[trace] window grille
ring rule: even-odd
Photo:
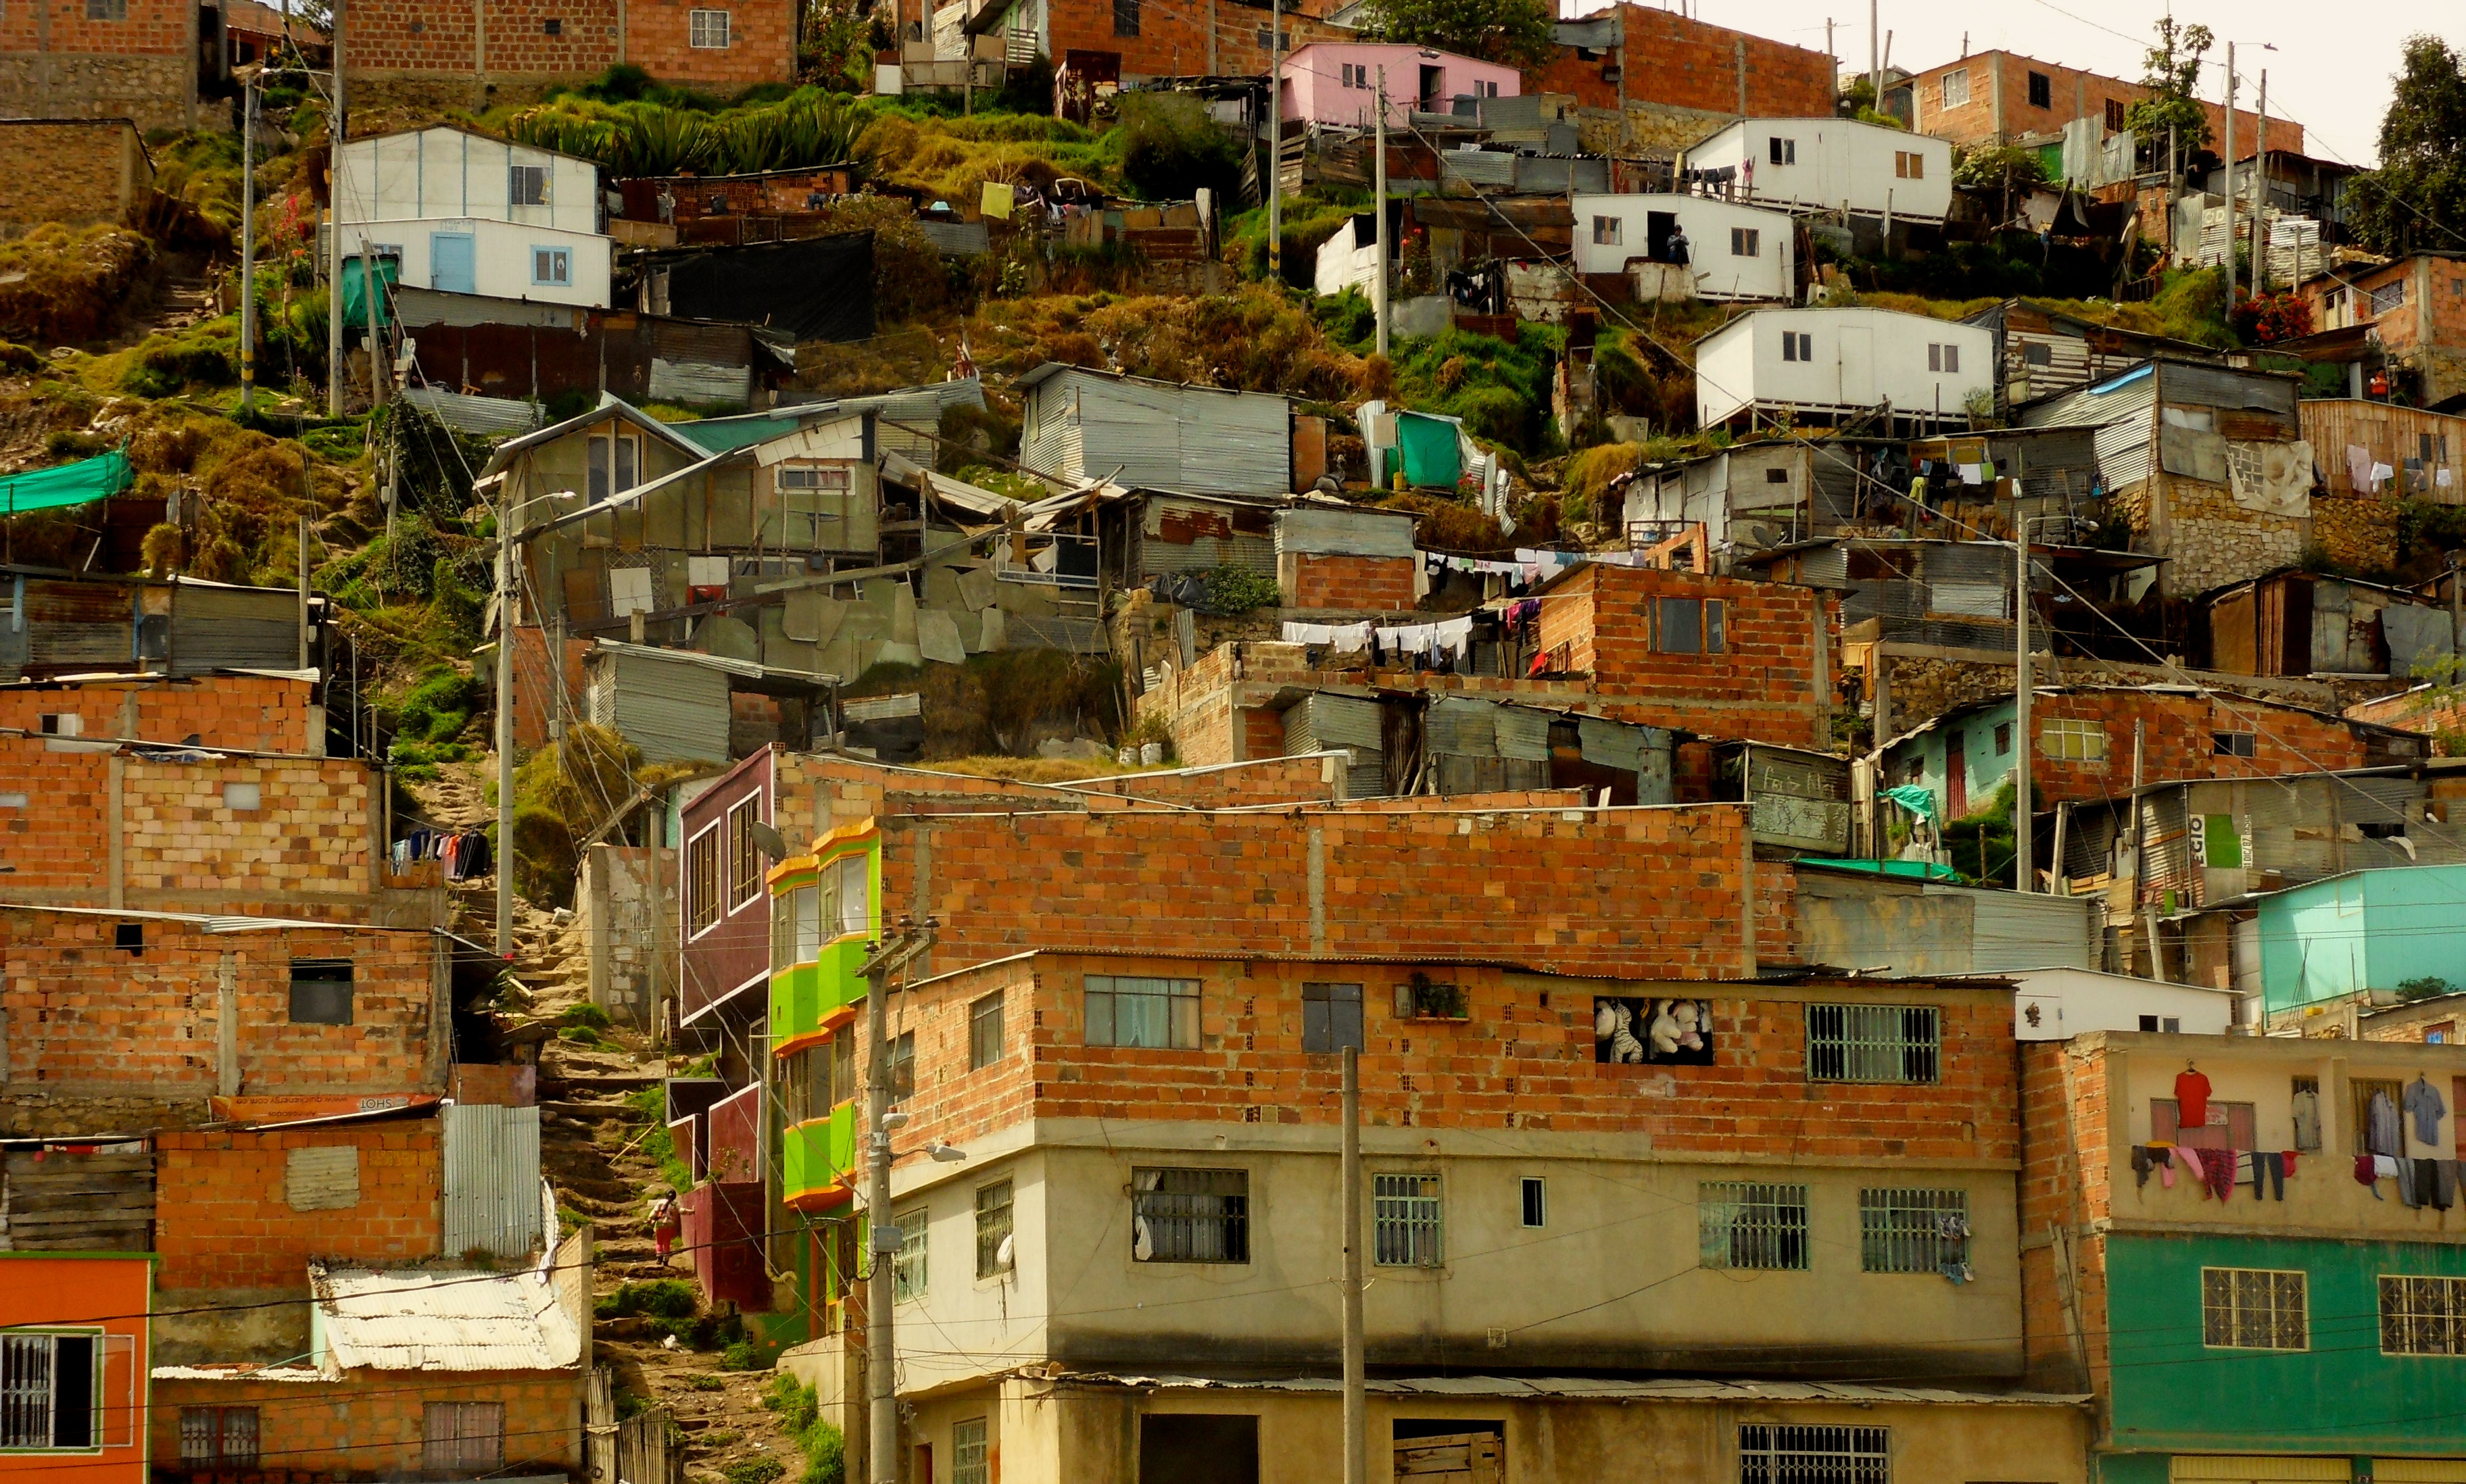
[[[759,818],[761,801],[759,795],[743,800],[729,809],[728,818],[729,837],[730,872],[729,906],[731,910],[750,900],[763,888],[763,873],[755,831]]]
[[[2402,278],[2371,290],[2368,295],[2369,312],[2375,316],[2385,314],[2403,306],[2406,300],[2406,280]]]
[[[956,1420],[953,1428],[953,1484],[989,1484],[990,1472],[987,1418]]]
[[[1374,1258],[1377,1265],[1437,1267],[1443,1262],[1441,1191],[1441,1177],[1436,1174],[1380,1174],[1374,1177]]]
[[[970,1009],[970,1071],[981,1070],[998,1061],[1002,1055],[1003,1019],[1003,994],[998,991],[974,1002]]]
[[[1356,984],[1304,983],[1303,989],[1303,1050],[1307,1052],[1338,1052],[1348,1047],[1363,1049],[1362,986]]]
[[[1111,0],[1112,33],[1116,38],[1138,37],[1141,30],[1141,0]]]
[[[1807,1009],[1807,1063],[1810,1081],[1928,1083],[1938,1081],[1939,1058],[1939,1010],[1933,1006],[1808,1005]]]
[[[54,1335],[0,1335],[0,1448],[47,1448],[53,1446],[54,1369]]]
[[[1085,982],[1085,1040],[1087,1045],[1155,1049],[1197,1049],[1199,1042],[1199,981],[1089,975]]]
[[[1962,1269],[1968,1263],[1968,1229],[1966,1192],[1956,1189],[1869,1188],[1860,1191],[1862,1271],[1872,1273],[1943,1274]]]
[[[2382,1353],[2391,1355],[2466,1356],[2466,1277],[2382,1275],[2378,1280]]]
[[[1734,1182],[1708,1182],[1699,1184],[1699,1243],[1702,1265],[1709,1268],[1804,1272],[1807,1266],[1807,1186]]]
[[[1012,1255],[1003,1251],[1004,1245],[1013,1235],[1013,1185],[1007,1180],[976,1189],[975,1201],[976,1277],[994,1277],[1013,1268]]]
[[[689,935],[702,933],[717,923],[719,912],[719,831],[714,827],[692,838],[688,843],[686,856],[686,910]]]
[[[1739,1428],[1740,1484],[1890,1484],[1889,1429],[1876,1427],[1745,1425]]]
[[[899,1245],[893,1260],[893,1302],[906,1302],[924,1297],[928,1291],[929,1273],[928,1252],[928,1211],[920,1208],[896,1215],[893,1221],[899,1235]]]
[[[255,1469],[258,1462],[258,1408],[252,1406],[192,1406],[180,1409],[181,1460],[184,1466],[205,1469]]]
[[[2305,1274],[2288,1271],[2203,1268],[2204,1345],[2216,1348],[2308,1350]]]
[[[1133,1210],[1132,1256],[1139,1262],[1246,1263],[1249,1259],[1246,1171],[1232,1169],[1138,1168],[1133,1170],[1132,1207]]]

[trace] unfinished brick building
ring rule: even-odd
[[[1739,117],[1827,118],[1833,113],[1835,61],[1826,54],[1701,21],[1676,11],[1623,3],[1557,25],[1558,48],[1549,63],[1525,72],[1525,94],[1573,94],[1580,103],[1585,148],[1619,151],[1632,148],[1685,149]]]
[[[629,5],[626,0],[446,0],[441,4],[372,0],[351,10],[342,58],[362,99],[418,100],[472,107],[533,96],[550,83],[587,78],[623,62],[643,68],[661,82],[726,95],[764,83],[794,81],[797,8],[784,0],[712,0],[706,4]]]
[[[200,66],[221,50],[216,8],[166,0],[34,0],[0,11],[0,116],[27,119],[129,120],[143,129],[187,129],[200,126]],[[201,36],[201,21],[213,29]]]

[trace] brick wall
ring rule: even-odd
[[[179,1416],[186,1406],[252,1406],[259,1411],[259,1448],[270,1480],[277,1467],[298,1477],[408,1478],[422,1477],[425,1407],[468,1401],[504,1406],[505,1474],[575,1472],[583,1467],[581,1424],[582,1377],[579,1370],[457,1372],[433,1369],[417,1372],[359,1370],[339,1381],[300,1382],[166,1380],[153,1383],[149,1430],[156,1468],[180,1475]]]
[[[44,716],[76,714],[82,736],[137,739],[155,743],[177,743],[193,737],[203,747],[303,755],[323,747],[324,738],[311,732],[311,688],[307,681],[236,676],[195,679],[86,683],[0,690],[0,730],[42,731]],[[19,135],[17,130],[0,124],[0,146]]]
[[[2059,719],[2092,720],[2103,725],[2107,752],[2104,760],[2077,761],[2046,757],[2043,748],[2033,757],[2033,784],[2041,809],[2059,802],[2110,798],[2130,791],[2134,724],[2142,725],[2143,781],[2253,778],[2365,765],[2365,746],[2356,733],[2337,720],[2248,698],[2201,697],[2145,691],[2096,689],[2039,696],[2032,704],[2033,722],[2042,738],[2046,721]],[[2218,756],[2213,737],[2221,732],[2253,732],[2253,757]]]
[[[90,18],[86,0],[31,0],[0,9],[0,114],[16,118],[65,119],[127,118],[146,129],[195,127],[199,121],[191,46],[191,11],[182,0],[125,0],[123,20]]]
[[[1827,597],[1817,589],[1648,568],[1593,565],[1578,569],[1543,592],[1538,642],[1548,650],[1567,646],[1567,668],[1589,676],[1592,691],[1618,703],[1602,714],[1717,738],[1829,749],[1832,658]],[[1716,654],[1659,653],[1652,632],[1652,606],[1661,599],[1721,601],[1726,652]]]
[[[380,1266],[435,1257],[439,1253],[441,1172],[440,1120],[428,1118],[282,1132],[216,1131],[158,1135],[156,1214],[160,1286],[172,1290],[299,1288],[306,1282],[305,1265],[312,1257]],[[356,1150],[359,1190],[356,1204],[339,1208],[295,1209],[287,1198],[286,1172],[294,1150],[339,1148]]]
[[[2059,133],[2067,122],[2082,116],[2105,122],[2110,99],[2127,108],[2148,93],[2141,84],[2006,53],[1981,53],[1919,73],[1915,81],[1918,105],[1918,132],[1969,146],[1995,143],[1998,135],[1997,78],[2003,89],[2002,134],[2011,138]],[[2268,122],[2271,148],[2302,151],[2302,125],[2274,115]],[[1943,102],[1943,78],[1955,70],[1967,72],[1968,102],[1948,109]],[[2236,114],[2237,154],[2246,153],[2256,139],[2257,116],[2240,108]],[[2225,112],[2221,104],[2206,101],[2213,152],[2223,144]],[[2043,107],[2030,104],[2029,76],[2033,72],[2049,78],[2048,103]]]
[[[1291,572],[1285,582],[1286,607],[1303,609],[1336,609],[1377,613],[1404,613],[1412,610],[1417,601],[1415,587],[1417,562],[1410,558],[1385,558],[1303,553],[1286,557]]]
[[[34,911],[0,913],[0,1005],[6,1007],[5,1079],[12,1092],[199,1099],[217,1092],[220,973],[227,955],[235,989],[237,1064],[242,1094],[387,1093],[442,1088],[442,1028],[435,1024],[437,941],[425,933],[309,929],[221,934],[161,919],[143,921],[144,948],[135,954],[114,946],[118,922],[110,917]],[[295,958],[347,959],[354,968],[352,1025],[293,1024],[290,1020],[290,962]]]
[[[2457,738],[2466,737],[2466,698],[2437,695],[2430,690],[2410,690],[2402,694],[2347,706],[2343,714],[2354,720],[2427,733],[2434,737],[2433,751],[2442,756],[2458,756]]]
[[[25,121],[0,124],[0,224],[18,226],[46,222],[120,221],[152,181],[152,169],[136,130],[125,122]]]
[[[517,750],[526,754],[548,744],[560,673],[552,663],[546,630],[532,626],[516,628],[514,658],[515,677],[514,731]],[[562,673],[566,719],[587,718],[587,657],[594,646],[590,640],[570,638],[565,641]]]
[[[2091,1367],[2105,1369],[2106,1315],[2103,1241],[2091,1228],[2111,1209],[2107,1087],[2101,1056],[2080,1053],[2063,1042],[2021,1042],[2021,1174],[2019,1200],[2026,1362],[2031,1385],[2069,1391],[2088,1389]]]
[[[1610,56],[1580,57],[1574,48],[1560,47],[1543,67],[1526,70],[1525,92],[1571,94],[1585,107],[1617,110],[1623,96],[1627,104],[1696,110],[1713,117],[1711,125],[1695,135],[1697,141],[1740,112],[1740,55],[1744,55],[1745,113],[1760,117],[1828,117],[1833,110],[1833,62],[1823,53],[1701,22],[1671,11],[1623,4],[1617,7],[1625,27],[1624,86],[1603,78]]]
[[[1117,34],[1115,0],[1045,0],[1050,54],[1058,64],[1066,51],[1077,49],[1119,54],[1124,79],[1144,77],[1184,77],[1209,74],[1265,76],[1268,71],[1270,14],[1268,8],[1222,0],[1134,0],[1128,9],[1136,14],[1136,36]],[[1313,41],[1357,39],[1356,33],[1288,11],[1283,21],[1283,41],[1288,53]]]
[[[678,908],[679,853],[673,849],[602,844],[594,844],[583,862],[575,910],[575,929],[590,945],[589,981],[591,1001],[625,1024],[646,1029],[655,1024],[658,1008],[670,988]]]
[[[1302,986],[1312,981],[1360,984],[1364,1002],[1363,1115],[1370,1126],[1649,1133],[1663,1155],[1774,1155],[1830,1160],[1956,1159],[2016,1161],[2021,1153],[2009,992],[1926,985],[1674,986],[1546,976],[1431,960],[1379,963],[1053,954],[984,966],[925,985],[902,1000],[916,1044],[916,1120],[896,1135],[901,1149],[975,1138],[1036,1117],[1329,1124],[1335,1120],[1341,1059],[1302,1051]],[[1848,1084],[1809,1080],[1806,1060],[1806,1005],[1846,1002],[1939,1005],[1942,1052],[1941,1079],[1930,1084]],[[1086,1046],[1083,1008],[1087,975],[1132,975],[1198,980],[1200,999],[1199,1046],[1184,1051]],[[1607,1065],[1596,1060],[1595,996],[1648,997],[1672,993],[1713,1001],[1714,1065]],[[1469,1012],[1464,1021],[1410,1020],[1394,1015],[1394,987],[1417,970],[1465,990]],[[1004,1055],[993,1068],[970,1070],[969,1008],[997,991],[1003,995]]]
[[[408,0],[374,0],[354,12],[345,50],[351,81],[426,78],[472,79],[474,97],[499,79],[583,78],[624,60],[643,67],[661,82],[724,91],[737,91],[762,82],[794,81],[795,7],[784,0],[665,0],[645,6],[617,0],[487,0],[482,25],[471,0],[418,5]],[[690,46],[691,11],[712,8],[729,11],[729,43],[725,49]]]

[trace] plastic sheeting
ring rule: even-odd
[[[115,450],[95,457],[0,479],[0,515],[78,505],[114,496],[128,488],[133,479],[124,453]]]
[[[765,324],[792,333],[797,341],[851,342],[870,338],[875,330],[873,233],[866,232],[775,243],[702,250],[662,264],[656,270],[665,277],[667,314],[678,317]]]
[[[345,328],[347,334],[366,335],[369,324],[366,258],[353,257],[347,263],[343,279]],[[399,283],[400,264],[398,259],[378,256],[376,277],[383,288],[376,306],[376,321],[381,331],[392,323],[392,304],[394,287]]]
[[[1406,481],[1414,487],[1454,487],[1462,473],[1457,424],[1453,422],[1408,411],[1397,413],[1397,432]]]

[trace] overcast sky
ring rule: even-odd
[[[2376,162],[2378,130],[2406,34],[2426,30],[2466,47],[2466,4],[2446,0],[2349,11],[2314,0],[2176,0],[2178,19],[2208,25],[2220,41],[2204,78],[2203,95],[2216,100],[2224,85],[2223,41],[2236,41],[2241,101],[2249,108],[2260,67],[2269,69],[2270,115],[2295,118],[2306,127],[2308,153],[2368,166]],[[2164,7],[2098,0],[1880,0],[1882,29],[1892,34],[1891,61],[1917,70],[1957,58],[1965,31],[1971,51],[2006,50],[2126,78],[2141,77],[2143,42]],[[1869,30],[1866,0],[1690,0],[1701,20],[1822,50],[1827,14],[1835,21],[1835,52],[1862,68],[1868,56]],[[1561,6],[1566,14],[1598,10],[1598,0]],[[2261,42],[2275,42],[2275,53],[2257,50]]]

